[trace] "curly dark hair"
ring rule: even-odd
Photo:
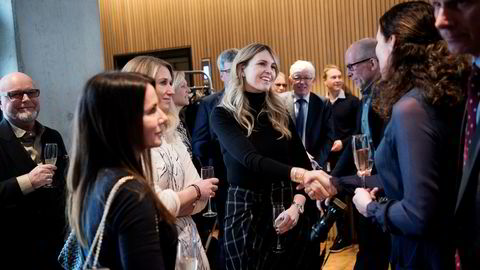
[[[393,106],[402,96],[415,87],[421,90],[426,101],[435,106],[455,106],[464,100],[464,93],[462,89],[466,89],[466,84],[470,70],[470,62],[466,56],[452,56],[448,51],[447,45],[442,39],[435,27],[435,19],[433,9],[430,4],[419,1],[401,3],[394,6],[381,17],[379,23],[379,31],[386,40],[395,35],[395,42],[386,69],[382,75],[382,79],[376,86],[379,91],[379,97],[373,103],[374,109],[385,119],[390,118]]]

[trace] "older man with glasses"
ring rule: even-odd
[[[37,120],[40,108],[39,96],[41,91],[36,88],[32,79],[24,73],[14,72],[3,77],[0,81],[0,107],[3,113],[3,118],[0,124],[0,215],[2,220],[0,224],[0,261],[3,266],[19,269],[62,269],[57,262],[58,254],[62,247],[65,233],[65,200],[64,196],[65,184],[65,169],[67,165],[67,155],[61,135],[56,131],[40,124]],[[56,164],[45,164],[44,147],[47,143],[57,144],[58,150]]]
[[[289,80],[293,88],[293,92],[286,92],[281,94],[285,101],[288,110],[295,124],[297,132],[311,158],[322,168],[324,168],[333,143],[334,135],[333,123],[331,107],[325,98],[312,93],[313,84],[315,77],[315,69],[312,63],[307,61],[297,60],[290,68],[290,75]]]

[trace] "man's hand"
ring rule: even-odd
[[[342,150],[343,148],[343,144],[341,140],[335,140],[332,146],[331,151],[332,152],[338,152]]]
[[[34,189],[37,189],[45,185],[50,184],[52,183],[52,179],[55,172],[55,170],[58,168],[54,165],[50,164],[38,164],[33,170],[28,173],[28,177]]]

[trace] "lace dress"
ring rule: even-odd
[[[180,206],[180,200],[177,193],[196,181],[201,179],[196,170],[190,158],[190,156],[185,146],[177,133],[174,142],[168,143],[162,138],[162,146],[151,149],[154,184],[155,190],[162,202],[173,215],[177,216],[176,225],[179,237],[179,245],[185,250],[193,245],[195,249],[193,252],[198,262],[198,269],[206,270],[210,269],[208,260],[197,230],[195,223],[190,216],[178,217]],[[205,206],[207,201],[197,201],[192,214],[200,212]],[[176,270],[180,268],[177,260]]]

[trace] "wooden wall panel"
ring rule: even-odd
[[[113,69],[113,55],[126,53],[191,46],[194,69],[200,69],[201,58],[210,58],[212,62],[214,87],[218,89],[222,87],[216,65],[216,57],[224,49],[234,47],[240,48],[252,42],[260,42],[268,44],[277,52],[280,58],[280,70],[287,74],[291,64],[298,59],[309,60],[314,64],[317,70],[317,81],[314,87],[315,91],[324,94],[321,72],[326,64],[336,64],[344,70],[344,52],[353,41],[366,37],[375,37],[378,17],[393,5],[408,0],[99,0],[100,18],[104,47],[105,65],[107,69]],[[347,85],[354,90],[352,82],[346,78]]]

